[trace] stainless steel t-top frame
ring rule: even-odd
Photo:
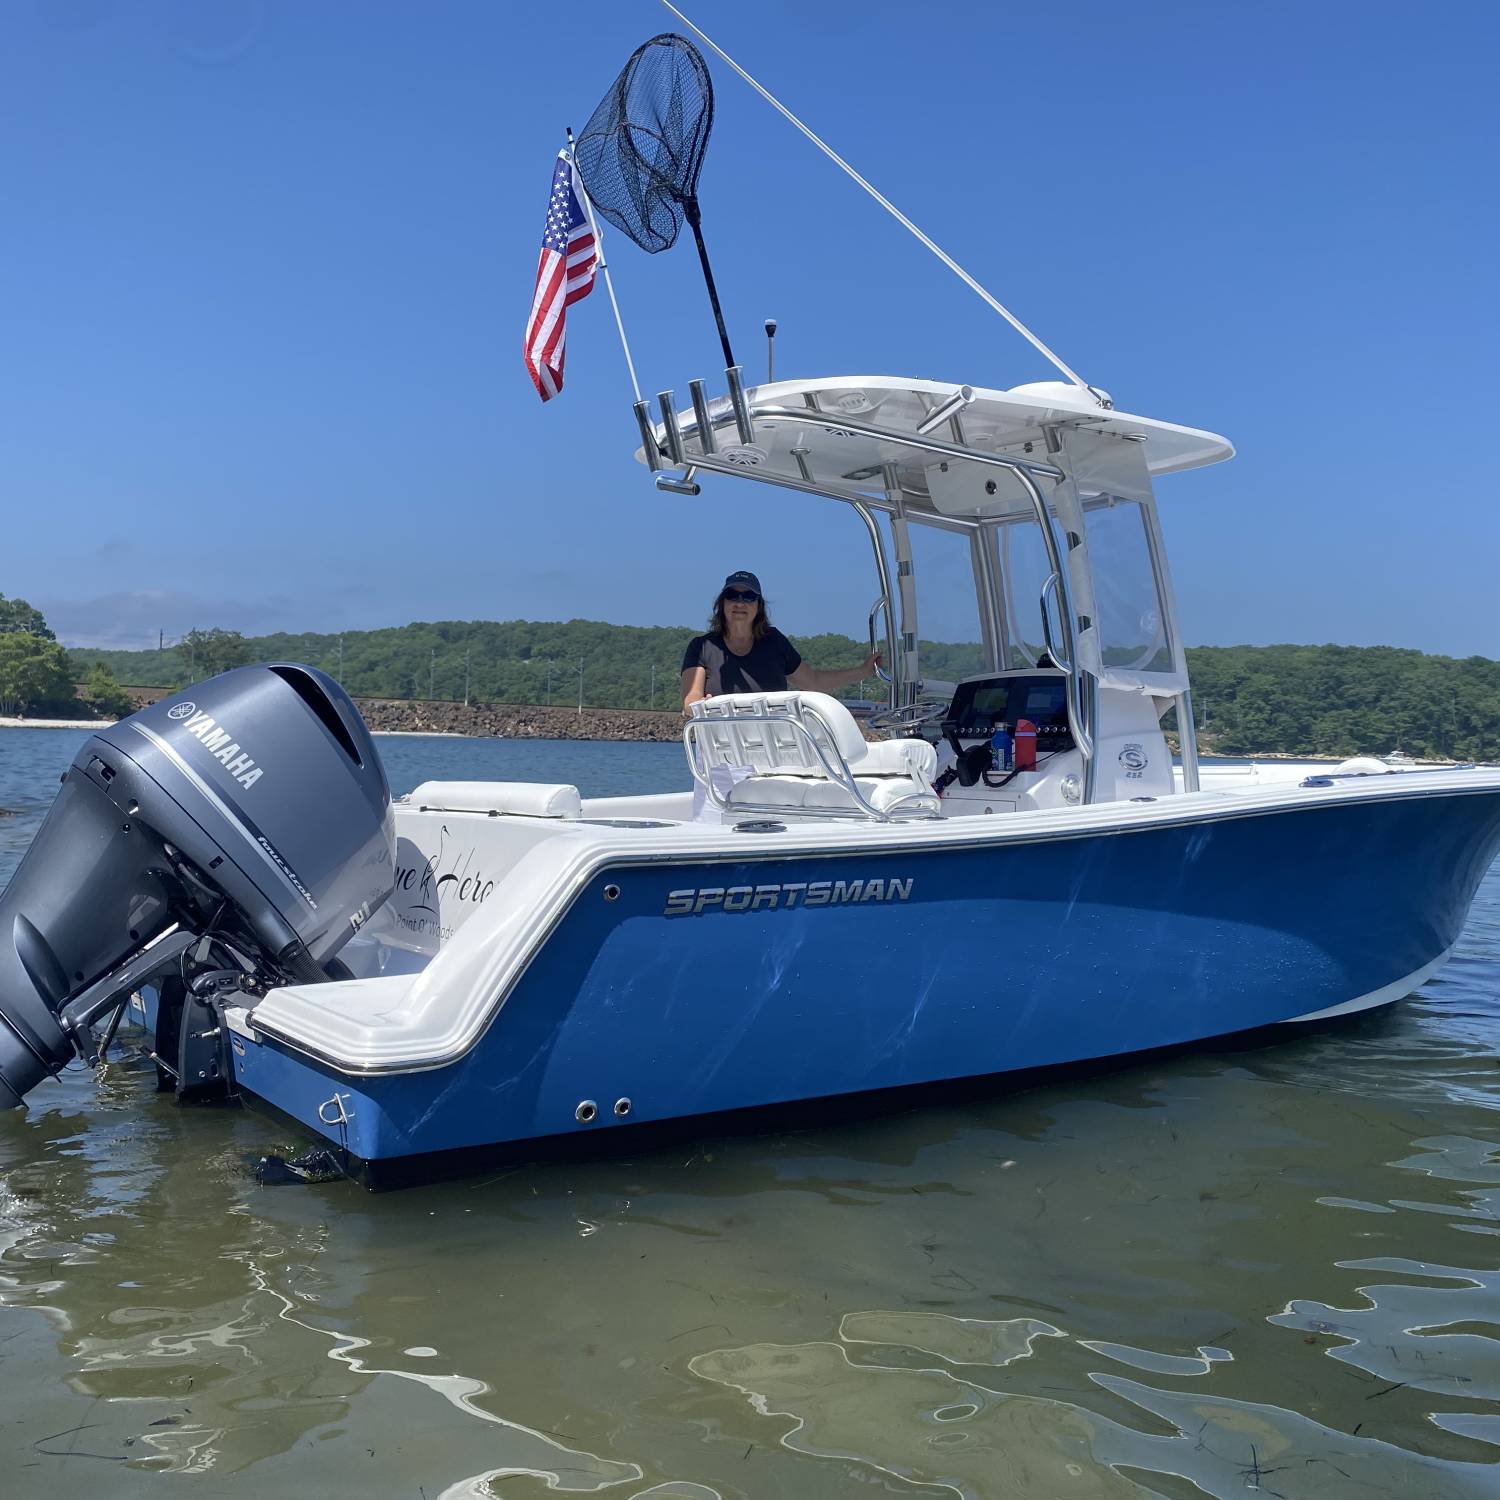
[[[803,455],[794,449],[801,475],[800,479],[763,468],[764,454],[754,448],[756,422],[807,424],[810,412],[835,421],[841,431],[939,456],[1004,469],[1016,476],[1029,498],[1044,541],[1050,570],[1040,599],[1046,648],[1066,675],[1068,718],[1084,767],[1083,802],[1094,802],[1097,779],[1094,733],[1097,710],[1097,683],[1078,666],[1075,647],[1075,619],[1067,571],[1037,479],[1062,480],[1065,471],[1049,463],[987,452],[962,444],[942,441],[930,434],[946,420],[957,429],[967,387],[927,416],[917,430],[894,430],[820,411],[810,393],[804,409],[748,403],[740,366],[725,370],[731,409],[714,422],[701,379],[689,382],[695,422],[685,433],[679,425],[672,391],[657,393],[662,426],[660,439],[644,400],[633,404],[645,456],[659,488],[693,496],[700,492],[694,477],[699,470],[754,480],[851,504],[865,522],[873,543],[882,594],[875,607],[884,609],[890,663],[898,669],[907,657],[906,642],[898,653],[888,563],[873,512],[879,510],[904,521],[907,517],[900,495],[888,492],[895,470],[888,462],[876,468],[888,488],[884,498],[814,479]],[[922,523],[972,535],[983,523],[959,517],[922,517]],[[893,708],[915,697],[915,687],[896,669],[890,697]],[[740,451],[719,452],[715,428],[733,423]],[[1060,640],[1054,637],[1048,597],[1056,593]],[[684,443],[688,437],[698,440],[701,452],[690,456]],[[680,479],[664,472],[666,465],[682,470]]]

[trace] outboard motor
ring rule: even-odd
[[[147,982],[159,985],[158,1053],[159,1060],[187,1091],[186,1059],[206,1051],[195,1039],[216,1035],[215,999],[230,990],[253,995],[280,984],[318,982],[344,971],[334,955],[393,891],[394,827],[388,784],[370,735],[352,701],[328,675],[304,665],[268,664],[239,668],[176,693],[92,736],[75,757],[49,814],[0,900],[0,1107],[18,1106],[33,1087],[78,1055],[96,1061],[92,1024],[128,1002],[131,992]],[[228,1070],[214,1062],[193,1070],[193,1078],[220,1079]]]

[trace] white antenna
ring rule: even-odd
[[[871,196],[1072,382],[1099,400],[1098,393],[912,221],[745,70],[669,0],[661,0],[665,7],[688,27],[735,72]]]
[[[605,257],[601,231],[596,220],[591,202],[577,167],[574,152],[574,139],[571,127],[567,127],[567,154],[584,211],[594,235],[598,253],[598,266],[606,285],[636,402],[641,402],[642,396],[616,296],[611,274]]]

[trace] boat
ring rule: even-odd
[[[100,1056],[99,1031],[128,1013],[147,1025],[163,1082],[185,1100],[234,1097],[298,1122],[337,1170],[379,1187],[657,1126],[1099,1060],[1368,1010],[1407,996],[1446,961],[1500,837],[1500,772],[1479,767],[1409,771],[1380,763],[1201,768],[1155,482],[1230,458],[1223,437],[1122,411],[1059,381],[1000,390],[890,376],[811,378],[747,388],[733,367],[718,399],[694,380],[689,407],[637,408],[642,462],[669,495],[693,494],[703,480],[770,485],[849,508],[876,594],[868,625],[890,668],[886,702],[861,725],[840,701],[812,691],[734,695],[694,704],[683,738],[697,792],[584,799],[573,785],[429,781],[394,799],[358,710],[329,676],[289,662],[240,668],[151,705],[88,739],[0,904],[0,1096],[13,1106],[69,1061]],[[926,528],[966,554],[981,631],[979,671],[944,686],[922,674],[916,535]],[[1182,747],[1175,765],[1162,724],[1171,715]]]
[[[429,781],[394,799],[372,737],[342,687],[316,668],[281,661],[240,668],[173,694],[88,738],[0,903],[0,1105],[15,1106],[69,1063],[105,1056],[119,1024],[143,1026],[161,1084],[184,1102],[237,1099],[295,1122],[314,1142],[296,1170],[349,1175],[375,1185],[428,1178],[554,1148],[591,1150],[717,1119],[1085,1064],[1369,1010],[1405,997],[1446,962],[1500,838],[1500,770],[1383,764],[1199,766],[1188,670],[1154,486],[1231,458],[1219,435],[1126,411],[1071,369],[674,7],[667,7],[1068,377],[1001,388],[878,373],[771,380],[751,387],[732,352],[701,232],[695,188],[713,114],[707,66],[685,38],[664,34],[639,47],[577,142],[617,202],[597,210],[654,251],[691,221],[724,355],[724,387],[632,403],[637,459],[667,507],[693,501],[704,483],[765,486],[845,508],[875,596],[865,625],[887,664],[884,701],[857,719],[846,702],[812,691],[731,694],[693,704],[682,734],[694,791],[587,799],[571,784]],[[932,547],[947,548],[971,586],[977,647],[962,681],[938,681],[922,663],[919,600]],[[631,143],[642,119],[668,131],[673,149],[644,153]]]

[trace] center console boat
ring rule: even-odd
[[[163,1079],[186,1099],[237,1095],[289,1116],[322,1142],[337,1169],[376,1183],[446,1174],[490,1159],[664,1122],[1100,1059],[1375,1007],[1403,997],[1443,965],[1500,839],[1500,771],[1394,769],[1372,759],[1329,767],[1199,769],[1186,664],[1154,493],[1156,479],[1230,458],[1224,438],[1119,411],[1063,383],[994,390],[882,376],[798,380],[747,390],[733,367],[719,400],[693,381],[691,409],[636,407],[643,462],[666,492],[695,495],[702,477],[771,485],[846,506],[874,569],[872,628],[891,666],[888,701],[863,727],[841,701],[810,691],[737,695],[694,704],[683,739],[697,792],[585,799],[570,785],[429,781],[395,800],[355,707],[323,673],[287,663],[242,668],[167,698],[89,739],[68,771],[54,808],[0,902],[0,1102],[15,1104],[70,1060],[100,1055],[98,1031],[131,1014],[147,1026]],[[916,537],[927,528],[964,553],[981,631],[975,671],[944,685],[923,674]],[[1175,720],[1179,765],[1162,726]]]

